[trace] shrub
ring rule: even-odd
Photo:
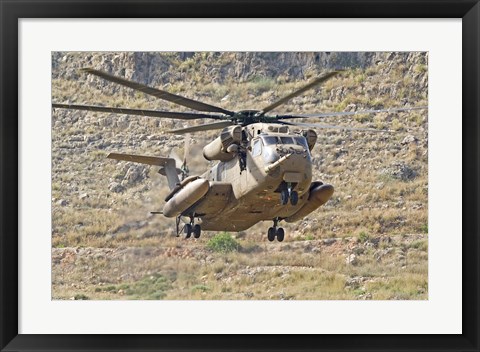
[[[74,296],[74,300],[89,300],[89,297],[83,294],[77,294]]]
[[[362,233],[361,231],[358,237],[359,242],[364,243],[368,241],[370,237],[366,232],[362,231]]]
[[[271,89],[275,86],[275,82],[274,79],[266,77],[260,76],[256,76],[252,81],[253,87],[256,93],[259,94],[268,91],[273,90]]]
[[[210,291],[210,288],[208,286],[201,284],[202,285],[197,285],[193,286],[191,290],[193,291],[197,291],[204,292]]]
[[[422,232],[428,234],[428,223],[423,225],[422,224],[421,230]]]
[[[165,277],[161,273],[156,273],[145,277],[139,281],[129,285],[126,290],[126,294],[130,296],[134,299],[145,299],[158,300],[162,299],[166,296],[166,292],[172,288],[171,282]]]
[[[238,243],[230,234],[226,232],[221,233],[217,234],[207,242],[207,248],[213,251],[218,252],[224,252],[224,253],[228,252],[237,251],[240,247]]]
[[[410,245],[411,248],[414,248],[423,251],[428,251],[428,241],[424,240],[419,240],[412,242]]]

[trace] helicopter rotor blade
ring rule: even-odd
[[[324,129],[334,129],[348,131],[374,132],[379,133],[384,132],[391,133],[395,131],[390,130],[383,130],[368,128],[358,128],[342,126],[332,125],[327,125],[311,123],[289,122],[281,121],[280,123],[287,125],[289,125],[301,127],[306,127]]]
[[[135,115],[148,116],[153,117],[168,118],[189,120],[200,119],[210,119],[223,120],[226,118],[218,115],[213,115],[198,113],[176,112],[162,111],[154,110],[136,109],[120,108],[97,106],[82,105],[64,104],[57,104],[55,103],[51,105],[54,108],[59,108],[91,111],[122,114]]]
[[[319,77],[303,87],[278,100],[270,105],[262,109],[262,115],[285,103],[289,100],[322,83],[326,81],[337,74],[342,71],[331,71]]]
[[[155,96],[157,98],[168,101],[172,103],[193,109],[198,111],[222,113],[230,116],[234,116],[234,112],[218,107],[198,101],[177,95],[158,89],[112,75],[102,71],[91,68],[82,68],[81,71],[97,76],[109,81],[134,89],[149,95]]]
[[[383,109],[365,110],[346,112],[333,112],[327,113],[292,115],[278,115],[276,118],[280,120],[288,119],[307,118],[319,118],[323,117],[346,116],[351,116],[365,114],[373,114],[385,112],[391,113],[398,112],[407,111],[428,109],[428,106],[421,106],[417,107],[413,107],[395,108]]]
[[[233,125],[234,123],[230,121],[222,121],[218,122],[210,123],[185,128],[167,131],[169,133],[179,134],[183,134],[193,132],[204,131],[222,129],[229,126]]]

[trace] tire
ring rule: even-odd
[[[275,237],[275,229],[272,227],[271,226],[268,230],[267,237],[270,242],[274,241]]]
[[[191,237],[192,231],[192,225],[190,224],[186,224],[184,228],[184,233],[185,231],[186,237],[187,239]]]
[[[290,196],[290,201],[293,206],[294,206],[298,204],[298,192],[294,191],[293,191]]]
[[[193,226],[193,232],[194,238],[198,239],[200,237],[201,233],[201,226],[198,224]]]
[[[280,193],[281,203],[282,205],[286,205],[288,203],[289,195],[287,190],[282,190]]]
[[[276,232],[276,236],[278,241],[281,242],[284,240],[285,232],[283,228],[278,228]]]

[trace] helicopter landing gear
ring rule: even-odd
[[[276,237],[279,242],[282,242],[284,239],[285,233],[284,229],[280,227],[278,229],[277,227],[279,219],[277,218],[276,217],[273,221],[274,223],[272,228],[271,226],[268,230],[267,234],[267,238],[270,242],[274,241],[275,237]]]
[[[193,232],[194,238],[198,239],[200,237],[201,233],[201,226],[198,224],[197,224],[193,226]]]
[[[290,195],[290,201],[293,206],[297,205],[298,201],[298,192],[294,191],[292,191]]]
[[[290,199],[290,204],[294,206],[298,204],[298,192],[293,190],[292,184],[290,182],[286,184],[286,186],[280,191],[281,205],[286,205]]]
[[[194,224],[194,219],[192,215],[190,218],[190,223],[185,224],[183,228],[183,230],[186,239],[190,238],[193,233],[194,238],[198,239],[200,237],[201,233],[201,226],[198,224]],[[180,215],[179,217],[178,215],[176,224],[177,232],[177,237],[179,237],[179,232]]]
[[[267,237],[270,242],[274,241],[276,233],[276,229],[274,227],[270,227],[268,230]]]
[[[278,241],[281,242],[284,240],[285,233],[284,229],[280,227],[276,231],[276,236]]]
[[[186,224],[184,227],[185,238],[187,238],[187,239],[191,237],[192,231],[193,229],[191,224]]]

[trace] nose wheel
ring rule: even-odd
[[[287,183],[286,187],[281,190],[280,195],[281,204],[284,205],[288,204],[289,199],[291,204],[292,205],[294,206],[298,204],[298,199],[299,199],[297,191],[294,191],[291,183]]]
[[[281,242],[284,240],[285,232],[283,228],[279,227],[277,227],[279,219],[275,219],[273,220],[274,224],[272,228],[271,226],[268,230],[267,235],[267,239],[271,242],[273,242],[277,237],[277,241]]]
[[[290,195],[290,201],[293,206],[297,205],[298,203],[298,192],[294,191],[292,191]]]

